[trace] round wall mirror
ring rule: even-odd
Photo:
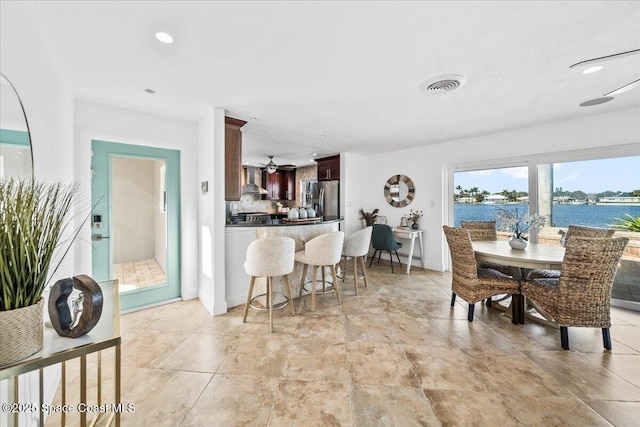
[[[415,188],[412,180],[408,177],[404,175],[394,175],[387,180],[384,189],[384,196],[389,204],[395,207],[405,207],[411,203],[415,194]]]
[[[5,76],[0,73],[0,179],[12,177],[23,178],[33,178],[33,159],[30,133],[27,118],[21,101],[15,88]]]

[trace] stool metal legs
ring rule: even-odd
[[[283,308],[288,303],[290,303],[292,315],[295,315],[295,311],[292,294],[287,275],[283,276],[284,286],[284,290],[288,294],[285,296],[289,299],[284,302],[278,303],[276,308],[274,305],[273,277],[266,277],[266,294],[257,295],[256,298],[263,296],[266,296],[266,303],[269,312],[270,332],[273,332],[273,310],[276,309]],[[246,323],[249,308],[252,303],[254,286],[256,277],[255,276],[251,276],[250,284],[246,303],[244,308],[243,319],[243,323]],[[263,310],[267,309],[258,308],[254,306],[253,309]]]
[[[311,311],[315,311],[316,285],[316,279],[318,268],[318,266],[312,266],[312,274],[311,301]],[[330,268],[332,276],[333,283],[333,287],[339,304],[341,304],[341,297],[339,291],[339,287],[335,265],[331,265]],[[308,265],[304,263],[303,267],[303,271],[300,284],[299,293],[299,297],[301,297],[304,288],[305,280],[308,269]],[[324,265],[321,268],[322,278],[323,283],[324,281]]]

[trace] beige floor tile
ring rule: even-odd
[[[352,381],[358,384],[401,386],[417,387],[417,382],[411,366],[403,351],[399,346],[385,343],[370,343],[346,342],[347,360]]]
[[[516,349],[510,341],[500,334],[499,334],[485,323],[475,319],[473,323],[466,320],[449,320],[439,319],[437,322],[454,344],[460,348],[503,349]]]
[[[349,384],[326,382],[283,380],[280,384],[269,420],[268,426],[303,426],[308,427],[349,426],[353,424],[352,413],[349,396]]]
[[[443,427],[458,426],[519,426],[515,412],[507,405],[508,399],[504,395],[497,393],[484,393],[471,391],[447,390],[425,390],[425,394],[430,402],[434,412]]]
[[[283,375],[284,378],[292,380],[317,381],[349,382],[350,378],[346,363],[346,351],[345,344],[341,342],[337,342],[314,340],[293,339],[290,343]]]
[[[396,387],[353,384],[352,396],[354,419],[354,426],[370,427],[379,426],[400,426],[404,427],[417,426],[436,426],[440,424],[421,389],[409,387]]]
[[[640,402],[633,402],[611,401],[599,400],[597,401],[585,401],[588,405],[600,414],[612,424],[617,427],[637,427],[639,424],[638,420],[640,420]]]
[[[609,352],[603,352],[598,354],[586,354],[585,356],[589,359],[601,365],[611,371],[617,374],[624,379],[635,385],[636,387],[640,387],[640,355],[636,354],[631,355],[623,354],[613,354]]]
[[[277,337],[242,336],[238,339],[234,349],[229,354],[218,370],[218,373],[240,375],[248,375],[256,377],[269,377],[278,378],[282,375],[290,340]]]
[[[302,320],[297,324],[294,336],[296,338],[327,340],[345,341],[344,326],[343,315],[328,315],[308,314],[302,316]]]
[[[163,332],[148,330],[143,333],[139,333],[132,339],[122,339],[122,357],[129,365],[143,368],[147,368],[155,366],[163,360],[188,337],[189,333],[177,332]]]
[[[366,341],[393,343],[397,342],[393,328],[391,323],[384,314],[355,315],[347,314],[344,318],[345,335],[347,341],[368,342]]]
[[[406,344],[413,345],[428,344],[431,346],[439,348],[446,348],[453,345],[452,341],[440,327],[436,321],[428,318],[417,318],[401,313],[387,314],[388,319],[392,325],[394,333],[394,338],[403,346]]]
[[[385,312],[389,314],[399,314],[397,313],[406,314],[418,318],[424,318],[428,317],[428,313],[423,302],[417,300],[413,297],[405,299],[395,297],[381,296],[380,299],[381,303],[385,305]]]
[[[343,301],[342,312],[344,314],[356,314],[360,315],[373,314],[384,314],[384,306],[377,297],[365,297],[361,296],[348,298]]]
[[[260,378],[245,376],[223,375],[217,374],[213,378],[186,417],[181,426],[242,426],[247,425],[266,426],[270,415],[279,381],[273,378]]]
[[[215,373],[224,360],[235,346],[236,342],[239,338],[230,336],[192,333],[158,364],[158,368],[184,371],[203,372]]]
[[[579,398],[587,400],[611,400],[640,401],[640,389],[596,362],[589,360],[583,355],[574,351],[559,351],[555,352],[545,351],[525,353],[528,358],[554,377]]]

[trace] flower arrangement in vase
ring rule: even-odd
[[[528,239],[528,233],[533,229],[538,229],[545,225],[546,218],[537,214],[533,214],[525,213],[519,214],[518,209],[510,210],[498,207],[498,212],[495,217],[498,229],[511,231],[513,233],[510,242],[511,247],[515,249],[522,249],[526,248]]]
[[[413,209],[410,209],[410,213],[409,214],[405,214],[404,216],[408,221],[412,223],[411,226],[414,230],[419,228],[419,223],[418,225],[419,219],[423,216],[423,212],[420,210],[413,211]]]

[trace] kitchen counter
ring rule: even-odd
[[[296,251],[304,249],[304,244],[315,237],[329,232],[338,231],[342,217],[324,217],[323,221],[298,223],[283,223],[278,220],[269,220],[269,224],[258,223],[252,224],[226,225],[225,254],[226,303],[229,308],[244,304],[246,300],[250,278],[244,270],[244,262],[248,246],[253,240],[273,236],[280,236],[291,237],[295,242]],[[293,294],[297,295],[302,274],[303,266],[296,262],[294,270],[289,276]],[[264,292],[264,279],[257,279],[255,284],[256,288],[255,293]],[[276,292],[282,292],[281,278],[275,278],[274,287]],[[311,268],[306,278],[310,278]],[[296,300],[296,309],[299,304]]]
[[[303,226],[336,223],[342,221],[344,217],[324,217],[321,221],[309,222],[286,222],[281,219],[271,219],[264,222],[258,222],[260,221],[252,222],[245,222],[238,224],[227,224],[226,227],[229,228],[241,228],[274,227],[280,227]]]

